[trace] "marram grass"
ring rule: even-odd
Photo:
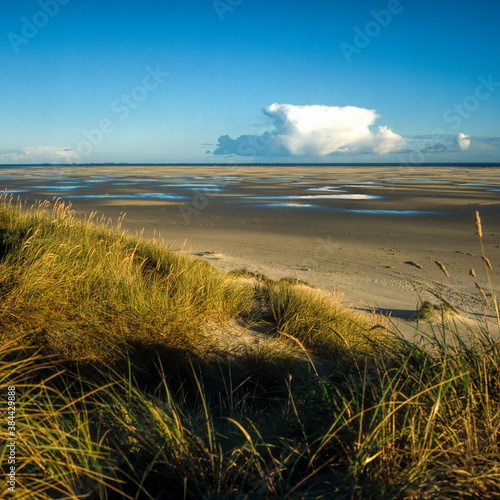
[[[338,303],[293,282],[274,282],[268,279],[244,280],[220,273],[203,262],[179,255],[156,243],[129,238],[95,216],[80,220],[60,202],[30,208],[15,205],[7,199],[0,208],[0,391],[7,395],[7,387],[16,386],[17,480],[15,497],[35,499],[136,499],[373,498],[498,498],[500,494],[500,355],[499,344],[479,322],[467,343],[455,332],[428,337],[425,348],[388,333]],[[205,327],[208,322],[222,324],[234,318],[263,325],[276,342],[290,343],[305,353],[314,370],[305,370],[270,353],[237,355],[221,353]]]
[[[104,222],[93,224],[92,220],[78,221],[69,207],[56,201],[52,207],[44,204],[31,211],[22,211],[4,204],[0,209],[0,224],[4,257],[0,262],[0,315],[5,336],[11,339],[22,338],[22,344],[44,346],[67,357],[113,358],[123,343],[138,340],[161,341],[170,346],[202,345],[206,340],[199,334],[201,325],[208,317],[220,320],[238,314],[248,314],[252,307],[252,294],[235,284],[204,262],[175,254],[164,247],[128,238],[117,232],[111,232]]]

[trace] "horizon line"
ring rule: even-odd
[[[311,166],[386,166],[390,167],[397,166],[405,167],[456,166],[500,166],[500,162],[425,162],[417,164],[396,162],[354,162],[334,163],[312,162],[301,163],[293,162],[264,162],[242,163],[209,163],[205,162],[187,163],[183,162],[165,163],[158,162],[150,163],[109,162],[93,163],[22,163],[0,164],[0,168],[9,167],[69,167],[92,166],[100,167],[105,166],[207,166],[221,167],[236,166]]]

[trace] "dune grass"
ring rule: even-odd
[[[23,212],[4,205],[0,212],[0,227],[3,233],[2,252],[4,256],[0,263],[0,281],[2,320],[5,335],[11,339],[22,338],[23,345],[45,345],[67,357],[113,358],[122,343],[137,340],[162,340],[170,346],[184,347],[209,341],[199,336],[200,326],[208,316],[220,320],[235,314],[249,314],[253,306],[251,293],[231,282],[204,262],[176,254],[160,246],[128,238],[117,232],[112,232],[103,220],[94,225],[92,215],[85,222],[77,221],[69,207],[56,201],[53,206],[42,204],[31,211]]]
[[[318,498],[497,498],[500,494],[500,347],[480,322],[466,343],[454,330],[427,338],[425,346],[408,342],[396,333],[389,334],[371,320],[345,308],[339,301],[294,282],[222,274],[204,262],[173,252],[162,244],[129,237],[94,215],[80,221],[68,207],[57,201],[26,208],[6,198],[0,206],[0,393],[7,395],[7,387],[16,386],[17,480],[15,497],[35,499],[69,498],[189,499]],[[312,369],[305,370],[302,364],[284,363],[268,352],[229,356],[218,349],[217,342],[207,333],[206,324],[236,320],[265,325],[272,339],[304,352]],[[6,463],[6,451],[3,447],[2,464]]]
[[[417,318],[420,320],[441,320],[444,314],[448,314],[448,315],[457,313],[456,309],[442,301],[441,305],[434,304],[428,301],[423,301],[417,311]]]

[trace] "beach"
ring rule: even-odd
[[[498,284],[496,265],[500,256],[500,181],[496,167],[369,166],[126,166],[105,166],[4,167],[0,171],[0,187],[29,204],[37,200],[59,198],[83,215],[94,211],[114,221],[124,215],[122,226],[129,233],[162,240],[172,247],[205,259],[222,270],[246,269],[276,278],[297,277],[325,290],[344,294],[346,301],[354,307],[388,313],[394,318],[411,319],[420,301],[439,302],[435,295],[440,295],[462,313],[486,311],[489,317],[494,315],[478,294],[477,282],[488,295],[488,283],[475,223],[475,214],[478,210],[482,220],[484,249],[493,267],[493,281]],[[469,275],[472,268],[477,277]]]

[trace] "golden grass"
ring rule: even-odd
[[[445,275],[446,277],[450,279],[450,276],[446,268],[442,262],[436,260],[435,262],[436,264],[441,270]]]
[[[7,253],[0,263],[0,289],[2,293],[0,315],[5,335],[12,339],[19,338],[23,344],[42,345],[68,358],[80,359],[84,357],[105,359],[120,355],[121,344],[132,341],[160,341],[172,347],[203,345],[210,340],[200,335],[201,327],[208,317],[219,321],[237,314],[249,314],[254,303],[251,291],[238,286],[204,262],[178,255],[161,245],[152,245],[142,240],[127,238],[103,221],[93,224],[94,215],[83,221],[77,220],[69,207],[57,201],[52,207],[43,204],[30,211],[21,211],[5,205],[0,209],[0,225],[5,232],[3,247]]]

